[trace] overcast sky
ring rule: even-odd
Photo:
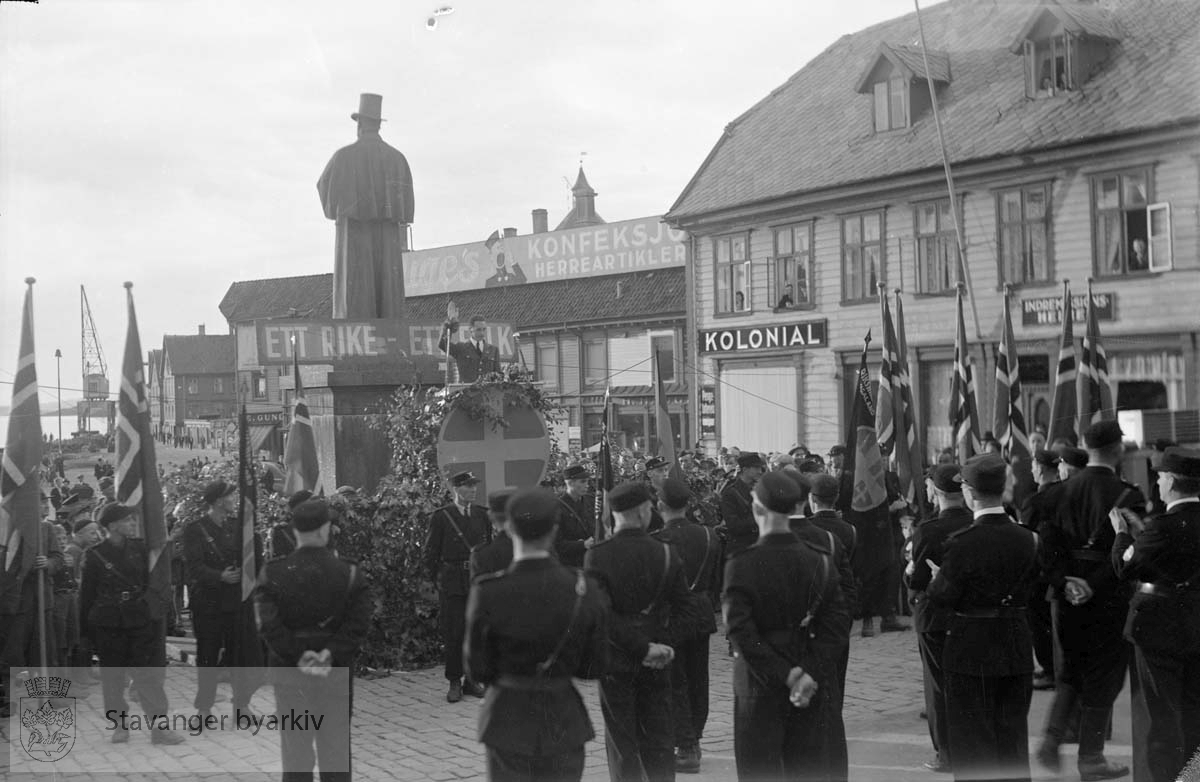
[[[0,404],[8,404],[16,358],[23,277],[35,276],[36,343],[44,409],[53,398],[56,347],[63,351],[63,397],[77,396],[80,370],[79,285],[86,287],[112,380],[119,372],[126,330],[122,281],[133,280],[143,348],[160,347],[163,334],[228,332],[216,305],[234,280],[332,272],[333,225],[322,214],[314,184],[333,151],[355,140],[352,114],[362,91],[383,94],[383,138],[406,154],[415,180],[414,247],[425,248],[480,240],[498,226],[530,231],[530,209],[546,207],[552,227],[566,211],[581,153],[602,216],[612,221],[665,213],[728,124],[842,35],[913,10],[911,0],[725,0],[448,0],[245,1],[197,0],[44,0],[39,4],[0,2]],[[425,23],[439,5],[454,7],[430,32]]]

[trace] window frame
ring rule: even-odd
[[[1055,279],[1053,228],[1053,181],[1027,182],[993,190],[996,219],[996,238],[999,290],[1007,283],[1014,287],[1032,287],[1053,284]],[[1019,224],[1021,231],[1021,245],[1024,250],[1029,247],[1030,235],[1027,227],[1036,222],[1026,217],[1027,194],[1039,188],[1043,190],[1045,209],[1041,219],[1044,229],[1046,262],[1045,278],[1014,279],[1010,275],[1006,255],[1005,230]],[[1020,195],[1020,219],[1016,222],[1006,221],[1003,206],[1005,196],[1016,192]],[[1029,259],[1023,258],[1026,264]]]
[[[912,126],[911,81],[900,74],[892,72],[885,78],[881,78],[872,84],[872,126],[875,134],[907,129]],[[880,86],[883,86],[883,104],[886,108],[886,120],[880,128]],[[902,123],[897,124],[895,110],[898,97],[903,115]],[[895,92],[899,88],[899,95]]]
[[[1166,206],[1168,216],[1167,231],[1168,245],[1171,232],[1168,202],[1156,202],[1154,198],[1155,186],[1153,165],[1148,164],[1092,173],[1089,180],[1091,237],[1093,274],[1097,279],[1117,279],[1142,276],[1162,272],[1168,269],[1152,269],[1149,256],[1151,212]],[[1119,268],[1115,269],[1104,261],[1099,240],[1099,232],[1102,219],[1113,214],[1120,214]],[[1129,254],[1134,238],[1129,237],[1128,216],[1131,212],[1135,214],[1139,212],[1144,216],[1147,248],[1147,266],[1143,269],[1129,270]],[[1145,206],[1130,208],[1126,206],[1127,177],[1141,177],[1145,183]],[[1113,177],[1117,179],[1118,206],[1101,208],[1099,204],[1102,182]],[[1170,251],[1171,259],[1173,269],[1173,251]]]
[[[535,342],[535,365],[538,380],[547,390],[557,390],[562,387],[561,378],[561,353],[557,341],[551,342]],[[542,354],[544,350],[553,351],[555,360],[552,366],[554,370],[552,378],[547,378],[545,374],[546,368],[551,365],[542,361]]]
[[[771,226],[772,254],[768,261],[768,298],[775,313],[816,308],[814,279],[815,273],[815,219],[808,219]],[[780,264],[791,260],[798,267],[803,266],[805,282],[805,298],[802,302],[794,295],[792,306],[780,307],[779,304],[785,284],[794,284],[781,279]],[[787,252],[780,252],[780,233],[790,231],[792,242],[791,249]],[[806,248],[803,252],[796,250],[795,237],[801,229],[807,233]],[[794,287],[793,292],[798,294],[798,288]]]
[[[193,396],[199,394],[199,383],[197,377],[193,376],[186,379],[185,383],[186,393]]]
[[[880,208],[865,210],[839,215],[840,245],[839,244],[841,287],[841,304],[845,306],[878,302],[877,283],[887,281],[886,272],[887,263],[886,246],[887,229],[886,208]],[[863,284],[870,287],[861,298],[848,296],[847,275],[847,221],[853,219],[859,220],[860,240],[865,234],[863,219],[871,215],[879,216],[879,236],[877,240],[870,242],[861,241],[853,246],[860,250],[877,245],[879,249],[879,267],[876,281],[874,285],[868,283],[863,274]],[[863,263],[860,255],[859,264]]]
[[[913,268],[916,290],[914,295],[927,296],[938,296],[955,295],[957,286],[962,280],[962,269],[958,261],[957,238],[949,197],[922,199],[912,202],[913,235]],[[948,245],[949,255],[947,262],[953,278],[946,287],[939,290],[924,290],[923,286],[925,278],[921,242],[928,239],[935,239],[939,245],[944,243]],[[935,206],[936,230],[932,233],[922,233],[920,223],[921,208]],[[958,195],[955,201],[960,211],[960,221],[962,212],[963,196]],[[948,226],[942,225],[943,207],[950,222]]]
[[[662,331],[650,331],[648,335],[650,346],[650,357],[652,362],[655,357],[655,340],[669,340],[671,343],[671,376],[661,378],[664,383],[668,383],[675,382],[677,376],[676,365],[677,363],[675,358],[678,354],[678,339],[675,331],[671,330],[666,330]]]
[[[1061,93],[1072,92],[1078,89],[1075,77],[1075,61],[1079,55],[1076,49],[1079,38],[1060,26],[1054,34],[1041,38],[1024,40],[1022,50],[1025,73],[1025,86],[1026,96],[1031,99],[1054,97]],[[1054,73],[1050,87],[1044,89],[1040,87],[1038,72],[1041,56],[1048,51],[1049,57],[1049,64]],[[1063,87],[1057,85],[1058,68],[1058,48],[1061,44],[1063,52],[1062,61]]]
[[[220,377],[213,378],[213,394],[225,394],[224,385],[224,379]]]
[[[714,273],[713,285],[714,307],[714,315],[718,317],[738,316],[753,313],[754,309],[752,292],[751,233],[748,229],[719,235],[712,237],[712,257]],[[740,237],[744,243],[744,259],[734,260],[734,240]],[[722,276],[727,272],[731,275],[726,284],[729,297],[727,308],[723,308],[722,295]],[[741,266],[744,282],[742,288],[734,288],[734,268]],[[736,309],[736,292],[744,293],[744,309]],[[719,247],[728,244],[728,260],[723,261],[719,252]]]
[[[604,337],[594,337],[581,340],[580,353],[580,359],[583,388],[589,389],[596,388],[601,388],[607,385],[609,375],[607,341]],[[588,354],[588,348],[596,345],[600,347],[603,358],[603,363],[599,370],[599,378],[594,380],[588,376],[597,368],[591,366]]]

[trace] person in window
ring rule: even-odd
[[[739,290],[735,295],[735,303],[734,310],[739,312],[746,310],[745,294]]]
[[[1149,269],[1148,247],[1145,239],[1139,238],[1135,238],[1132,242],[1131,251],[1129,259],[1129,271],[1141,271]]]
[[[789,308],[794,306],[793,291],[793,287],[791,284],[787,284],[783,294],[776,305],[776,309],[782,309]]]

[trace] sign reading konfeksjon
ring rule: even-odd
[[[827,321],[822,319],[789,324],[770,325],[701,331],[699,335],[700,353],[735,352],[749,350],[788,348],[797,349],[827,346]]]
[[[686,260],[685,233],[668,227],[658,216],[574,229],[508,237],[482,237],[478,242],[424,250],[406,251],[403,256],[405,295],[415,296],[624,273],[683,266]]]

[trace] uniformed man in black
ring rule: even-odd
[[[1064,481],[1086,468],[1089,463],[1089,452],[1085,449],[1067,445],[1061,448],[1058,453],[1060,457],[1059,470],[1060,481]]]
[[[600,681],[601,706],[606,726],[606,744],[611,782],[646,780],[653,782],[675,779],[674,737],[668,667],[674,656],[673,641],[694,637],[700,623],[685,578],[682,562],[670,547],[651,538],[645,530],[650,520],[650,496],[646,484],[629,482],[615,487],[608,498],[614,515],[614,535],[590,548],[585,558],[585,570],[597,580],[610,602],[610,637],[614,648],[608,671]]]
[[[555,550],[561,562],[571,567],[582,567],[587,548],[594,539],[595,523],[595,497],[588,492],[590,474],[582,464],[567,466],[563,473],[566,489],[558,498],[559,506],[558,531],[555,542]]]
[[[929,602],[926,592],[933,577],[932,567],[942,567],[947,539],[973,523],[973,513],[967,506],[958,479],[961,467],[955,463],[935,466],[931,473],[936,514],[921,523],[914,529],[912,559],[906,571],[914,612],[914,626],[918,634],[919,651],[923,668],[925,707],[931,741],[936,756],[924,765],[934,771],[949,772],[951,767],[945,671],[942,666],[942,657],[948,628],[953,615],[952,608]]]
[[[464,687],[462,653],[465,628],[465,607],[470,584],[469,561],[471,551],[476,545],[489,541],[491,528],[485,508],[474,504],[479,480],[472,473],[463,471],[454,475],[451,480],[453,501],[437,509],[431,516],[422,554],[424,565],[438,592],[439,600],[439,620],[444,646],[444,662],[445,678],[449,681],[447,701],[453,703],[461,700],[464,694],[482,698],[484,687],[468,680]]]
[[[1042,670],[1035,673],[1033,685],[1035,690],[1053,690],[1055,676],[1053,627],[1050,603],[1046,596],[1050,585],[1040,576],[1029,606],[1029,619],[1034,641],[1035,658]],[[1021,523],[1036,533],[1038,520],[1055,511],[1056,491],[1050,489],[1060,483],[1058,468],[1061,459],[1052,451],[1040,450],[1034,454],[1036,491],[1024,499],[1021,510]]]
[[[726,533],[725,556],[727,561],[731,556],[753,544],[758,537],[758,528],[756,524],[752,506],[752,489],[765,472],[765,463],[757,453],[742,453],[737,458],[738,474],[720,493],[720,511]]]
[[[513,560],[513,541],[507,530],[507,503],[516,491],[514,487],[506,487],[489,493],[487,514],[491,525],[491,541],[476,545],[472,550],[469,560],[469,570],[472,584],[479,576],[506,570]]]
[[[135,539],[139,526],[135,511],[128,506],[112,503],[104,508],[97,521],[109,532],[106,539],[85,552],[80,589],[81,646],[96,649],[99,657],[105,713],[129,713],[124,694],[129,677],[140,698],[140,710],[152,724],[151,741],[156,744],[179,744],[185,738],[159,724],[167,719],[169,708],[164,688],[165,666],[165,628],[166,606],[147,592],[149,577],[148,553],[143,540]],[[129,731],[119,720],[110,740],[115,744],[129,741]]]
[[[1054,699],[1037,759],[1053,771],[1060,769],[1059,746],[1063,741],[1074,702],[1080,703],[1078,770],[1085,781],[1120,777],[1128,773],[1127,766],[1108,762],[1103,753],[1111,708],[1124,683],[1130,649],[1122,635],[1131,590],[1118,580],[1109,557],[1116,537],[1108,515],[1115,508],[1125,508],[1141,515],[1146,502],[1139,488],[1122,480],[1116,473],[1123,452],[1122,433],[1116,421],[1103,421],[1090,426],[1084,435],[1089,457],[1088,466],[1062,484],[1054,513],[1038,519],[1037,530],[1042,539],[1042,569],[1055,592],[1056,634],[1061,652]]]
[[[509,501],[505,526],[512,542],[513,561],[505,571],[482,575],[472,588],[468,603],[466,663],[471,679],[489,686],[480,711],[478,738],[487,748],[489,778],[495,782],[580,780],[584,765],[584,745],[595,736],[588,714],[570,678],[597,678],[603,671],[607,660],[606,608],[597,582],[562,564],[551,554],[559,512],[558,499],[547,490],[531,489],[516,493]]]
[[[684,574],[697,615],[704,621],[691,638],[676,637],[674,644],[675,655],[670,670],[677,772],[685,773],[699,772],[701,757],[700,744],[709,713],[709,638],[717,630],[710,592],[719,567],[719,542],[713,530],[693,522],[687,514],[692,495],[688,484],[678,478],[666,478],[659,489],[657,505],[665,526],[652,537],[669,545],[682,561]]]
[[[1134,755],[1135,779],[1142,780],[1138,773],[1145,763],[1149,782],[1174,782],[1187,760],[1200,749],[1200,451],[1168,446],[1157,469],[1157,486],[1166,511],[1141,524],[1139,517],[1129,512],[1111,515],[1116,535],[1112,553],[1114,566],[1122,577],[1136,584],[1125,628],[1125,637],[1134,644],[1136,675],[1139,686],[1134,691]]]
[[[942,565],[924,563],[934,574],[925,591],[929,602],[949,612],[941,662],[944,670],[950,758],[955,780],[1030,780],[1027,718],[1032,695],[1032,642],[1025,611],[1037,572],[1037,536],[1015,522],[1002,508],[1008,467],[997,453],[975,455],[962,466],[960,477],[964,498],[973,515],[973,523],[947,536]]]
[[[327,548],[332,525],[328,504],[319,498],[297,504],[291,516],[298,548],[289,555],[269,561],[263,568],[253,596],[259,635],[266,646],[278,717],[309,713],[323,718],[321,726],[301,726],[279,731],[284,779],[312,779],[314,761],[319,765],[321,780],[349,780],[351,776],[350,737],[353,671],[356,658],[370,628],[374,605],[368,583],[355,562],[339,557]]]
[[[662,529],[664,522],[658,503],[663,484],[669,475],[672,462],[662,456],[655,456],[648,459],[643,467],[650,489],[652,514],[650,523],[646,531],[654,533]]]
[[[276,558],[286,556],[296,550],[296,536],[289,516],[299,504],[313,497],[313,492],[306,490],[300,490],[291,495],[287,501],[288,517],[282,520],[272,527],[269,538],[269,558]]]
[[[753,511],[760,534],[755,544],[730,558],[726,565],[723,610],[728,634],[734,648],[734,750],[739,782],[776,782],[780,780],[824,780],[838,777],[834,759],[845,755],[845,736],[835,715],[838,690],[836,659],[841,643],[841,623],[832,607],[840,599],[837,573],[829,548],[798,539],[789,529],[789,516],[803,497],[797,482],[779,473],[767,473],[754,489]]]

